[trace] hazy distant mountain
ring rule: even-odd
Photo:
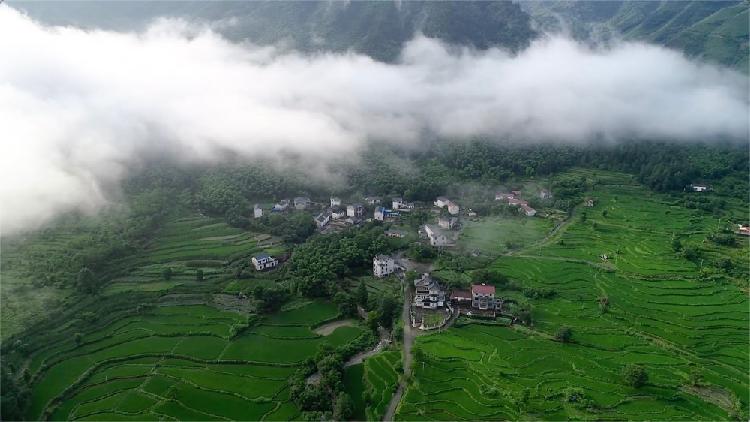
[[[748,12],[750,2],[746,1],[533,1],[521,3],[521,7],[532,16],[534,22],[541,30],[548,31],[568,30],[576,38],[605,40],[614,36],[619,36],[631,40],[643,40],[681,50],[689,55],[743,69],[747,73],[748,59]]]
[[[323,50],[336,51],[352,49],[380,60],[390,61],[396,58],[403,44],[418,32],[452,43],[480,48],[499,46],[514,50],[522,48],[539,35],[532,27],[551,32],[567,31],[579,39],[607,40],[615,37],[652,42],[681,50],[690,55],[748,71],[748,1],[527,1],[516,3],[506,1],[486,2],[360,1],[355,2],[271,1],[62,1],[23,2],[10,0],[9,4],[44,22],[119,30],[140,30],[159,17],[178,17],[192,21],[211,22],[217,30],[233,40],[249,40],[262,44],[283,42],[289,47],[307,51]]]
[[[453,43],[472,46],[483,49],[492,46],[502,46],[514,51],[525,46],[537,35],[531,28],[529,16],[517,4],[509,2],[319,2],[297,1],[271,2],[204,2],[182,1],[173,2],[119,1],[26,2],[10,1],[11,5],[44,22],[121,30],[136,30],[144,27],[155,18],[165,16],[213,22],[218,30],[231,39],[248,39],[258,43],[286,42],[292,47],[304,50],[330,50],[337,51],[353,49],[381,60],[391,60],[396,57],[404,42],[410,39],[418,32]]]

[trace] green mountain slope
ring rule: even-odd
[[[524,10],[533,16],[534,23],[545,31],[555,31],[566,30],[578,38],[584,39],[605,40],[615,37],[620,37],[627,40],[641,40],[663,45],[680,50],[693,57],[697,57],[747,71],[748,63],[748,11],[750,1],[632,1],[604,2],[591,1],[573,2],[561,1],[549,2],[535,1],[522,4]]]
[[[390,61],[397,57],[403,44],[419,32],[452,43],[472,46],[483,49],[492,46],[500,46],[513,50],[523,49],[537,34],[531,29],[529,16],[516,4],[509,2],[311,2],[304,1],[214,2],[178,1],[174,2],[114,1],[90,2],[86,1],[56,2],[47,1],[33,2],[10,1],[11,6],[24,11],[34,18],[46,23],[71,25],[119,30],[140,30],[159,17],[176,17],[198,22],[210,22],[214,28],[233,40],[249,40],[262,44],[282,42],[291,47],[307,51],[324,50],[340,51],[352,49],[380,60]]]

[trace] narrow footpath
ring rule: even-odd
[[[415,337],[418,335],[417,330],[411,327],[410,312],[410,306],[412,299],[410,286],[408,286],[402,276],[402,285],[404,293],[403,295],[404,299],[402,311],[402,318],[404,338],[403,339],[403,350],[402,352],[404,373],[384,415],[383,421],[392,421],[395,415],[395,412],[400,402],[406,387],[406,380],[410,378],[412,363],[412,356],[411,352]]]

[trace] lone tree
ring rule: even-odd
[[[623,370],[623,374],[624,382],[628,385],[635,388],[639,388],[646,384],[648,380],[648,376],[645,370],[642,366],[635,364],[628,364]]]
[[[702,385],[703,381],[703,379],[701,371],[697,368],[693,368],[690,373],[689,376],[689,384],[692,386],[696,387]]]
[[[333,408],[333,420],[338,421],[342,421],[349,420],[353,416],[354,410],[353,402],[348,394],[344,392],[340,392],[337,396]]]
[[[202,269],[198,269],[197,271],[196,269],[196,281],[200,282],[204,280],[204,273]]]
[[[368,296],[369,296],[367,288],[364,281],[360,281],[360,283],[356,292],[356,302],[361,306],[366,309],[368,304]]]
[[[571,341],[573,332],[571,328],[567,326],[561,326],[558,330],[555,335],[556,340],[565,343],[567,343]]]
[[[609,308],[609,300],[608,296],[601,296],[598,298],[598,302],[599,308],[601,313],[605,313],[608,312]]]
[[[171,279],[173,272],[171,267],[167,267],[162,270],[162,275],[163,279],[168,281],[169,280]]]
[[[387,329],[391,327],[393,323],[394,319],[394,315],[397,308],[397,305],[394,299],[390,296],[387,295],[382,298],[379,309],[380,320],[379,321],[382,326]]]

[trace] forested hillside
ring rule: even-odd
[[[474,46],[481,49],[496,46],[517,50],[526,46],[543,32],[568,32],[579,39],[606,40],[616,37],[650,42],[683,51],[690,56],[697,57],[747,71],[748,53],[748,0],[742,1],[596,1],[464,2],[316,2],[296,1],[274,2],[202,2],[188,1],[166,2],[126,1],[102,2],[70,1],[62,3],[49,1],[28,2],[10,1],[11,5],[46,23],[130,31],[143,29],[155,19],[165,17],[181,18],[191,22],[206,23],[232,40],[246,40],[262,44],[278,44],[304,51],[358,51],[379,60],[391,61],[397,58],[404,43],[419,33],[454,44]]]
[[[690,56],[697,57],[747,71],[748,61],[748,9],[750,5],[747,1],[583,1],[579,2],[557,1],[534,1],[521,3],[524,10],[531,14],[535,23],[544,31],[568,31],[577,38],[599,40],[621,37],[627,40],[647,41],[683,51]]]
[[[296,1],[272,2],[195,2],[191,1],[165,2],[118,1],[114,2],[11,2],[11,5],[46,23],[131,31],[143,28],[158,17],[174,17],[208,24],[232,40],[246,40],[262,44],[281,43],[289,47],[305,51],[344,51],[352,49],[380,60],[391,61],[397,57],[404,43],[420,32],[429,37],[438,38],[447,42],[483,48],[499,45],[515,51],[527,45],[537,34],[531,29],[529,16],[515,3],[507,2],[318,2]]]

